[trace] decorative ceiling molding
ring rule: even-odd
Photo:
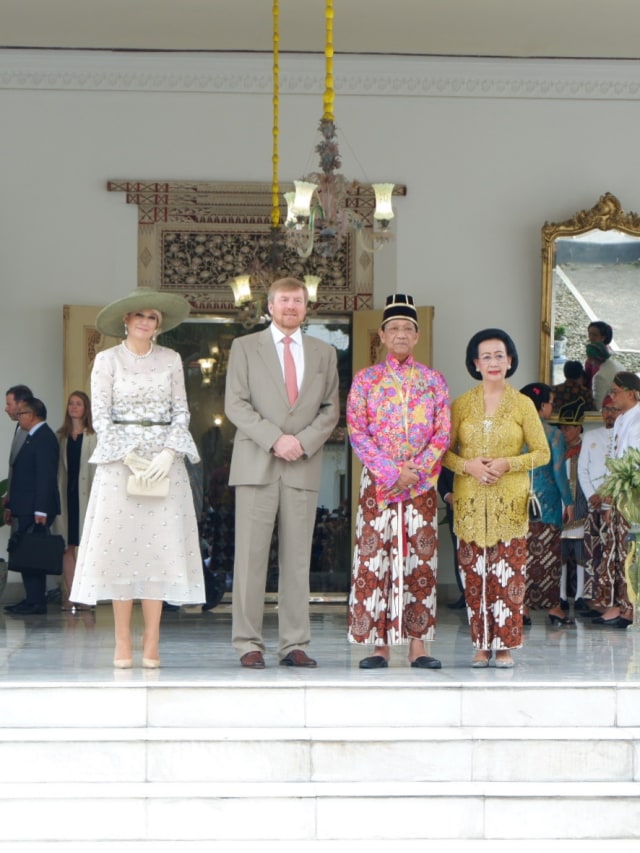
[[[596,100],[640,100],[640,61],[483,59],[385,56],[377,58],[341,55],[336,58],[336,90],[340,95],[369,96],[437,97]],[[267,94],[271,92],[271,55],[248,54],[117,53],[98,51],[32,51],[0,50],[0,89],[141,92],[190,92],[238,94]],[[280,94],[320,94],[323,87],[322,60],[320,56],[285,55],[281,59]]]

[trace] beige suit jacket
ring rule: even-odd
[[[232,345],[228,366],[225,397],[225,414],[236,427],[229,481],[230,485],[266,485],[281,479],[287,486],[317,491],[320,483],[323,446],[339,421],[339,396],[336,352],[332,346],[303,334],[304,360],[304,375],[298,398],[292,408],[288,403],[282,370],[271,331],[268,327],[263,331],[236,339]],[[288,462],[276,457],[270,450],[282,434],[295,435],[304,449],[306,456],[294,462]]]

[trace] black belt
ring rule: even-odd
[[[171,421],[167,422],[156,422],[146,419],[141,420],[129,421],[118,420],[111,421],[115,424],[122,425],[134,425],[146,427],[153,426],[166,426],[171,425]]]

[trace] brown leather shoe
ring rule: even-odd
[[[300,667],[313,668],[317,667],[317,661],[311,658],[301,649],[297,649],[288,653],[285,657],[280,660],[280,665],[285,666]]]
[[[261,669],[265,669],[265,663],[263,655],[261,652],[256,650],[244,654],[240,659],[240,665],[246,668]]]

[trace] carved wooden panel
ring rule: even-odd
[[[373,307],[373,256],[361,247],[355,234],[349,234],[334,258],[323,258],[314,253],[307,259],[303,259],[274,235],[270,226],[271,186],[265,183],[171,182],[114,181],[107,184],[108,191],[125,193],[127,203],[138,205],[138,284],[182,294],[197,312],[233,313],[234,307],[229,281],[238,275],[251,273],[267,281],[287,274],[300,278],[307,274],[318,275],[321,279],[318,313],[348,313]],[[353,183],[347,203],[370,225],[374,208],[374,196],[370,186]]]

